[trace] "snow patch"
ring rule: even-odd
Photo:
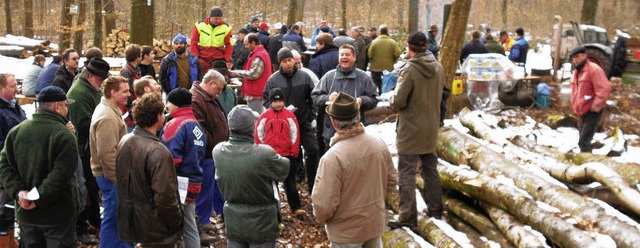
[[[473,245],[471,245],[470,241],[466,234],[455,230],[449,224],[444,221],[433,218],[430,218],[431,221],[449,237],[453,239],[456,243],[462,247],[467,248],[473,248]]]
[[[637,228],[639,231],[640,229],[640,224],[639,224],[635,221],[626,215],[622,213],[608,204],[598,199],[591,198],[587,198],[590,200],[595,203],[599,205],[604,209],[606,214],[613,216],[626,223]]]
[[[561,213],[561,211],[557,208],[550,205],[544,202],[540,201],[536,201],[537,206],[542,209],[549,212],[557,213]]]
[[[420,236],[413,232],[410,228],[406,227],[402,227],[407,233],[413,237],[416,242],[421,246],[419,247],[428,248],[436,248],[425,240]]]
[[[586,186],[592,189],[596,189],[602,187],[602,184],[599,182],[593,182],[589,184]]]
[[[522,195],[527,197],[529,199],[533,199],[533,197],[526,191],[516,186],[514,182],[511,178],[506,177],[502,175],[497,175],[495,178],[497,182],[502,184],[505,185],[510,186],[514,189],[513,190],[518,192]]]

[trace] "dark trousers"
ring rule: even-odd
[[[323,140],[323,134],[325,110],[326,106],[322,106],[318,108],[318,113],[316,119],[317,126],[316,131],[316,139],[318,146],[318,157],[322,157],[327,150],[328,150],[328,146],[325,146],[325,144]]]
[[[287,156],[289,160],[290,165],[289,166],[289,171],[287,177],[284,182],[285,192],[287,197],[287,201],[292,211],[299,209],[301,205],[299,195],[297,190],[295,177],[299,166],[299,162],[298,158]]]
[[[90,157],[81,156],[81,159],[83,168],[83,172],[85,179],[85,184],[87,191],[87,198],[85,203],[84,210],[79,214],[76,225],[76,233],[80,235],[88,233],[89,224],[99,230],[101,224],[100,211],[100,207],[99,188],[90,167]]]
[[[588,111],[585,115],[581,116],[578,124],[579,136],[579,140],[578,144],[581,152],[591,152],[592,148],[591,142],[598,127],[602,116],[602,109],[600,112],[596,112]]]
[[[382,94],[381,93],[381,89],[382,83],[383,72],[377,72],[371,71],[371,77],[374,83],[378,89],[378,95]]]
[[[299,158],[299,165],[302,158],[304,158],[306,168],[306,172],[308,189],[309,194],[311,194],[314,185],[315,179],[317,172],[319,160],[319,143],[316,137],[316,130],[311,128],[301,128],[300,136],[301,138],[301,145],[304,149],[304,153]]]
[[[75,224],[76,220],[73,220],[68,223],[52,227],[38,227],[26,225],[23,223],[19,223],[20,227],[20,247],[25,248],[29,248],[33,247],[35,248],[46,247],[58,247],[62,248],[69,247],[76,247]]]
[[[413,155],[407,155],[399,154],[398,166],[399,174],[399,191],[400,195],[399,216],[399,222],[404,224],[413,225],[417,225],[417,210],[415,193],[416,185],[415,175],[417,163],[422,162],[420,174],[424,182],[424,188],[421,192],[426,204],[428,208],[428,215],[432,217],[438,217],[442,215],[443,208],[442,204],[441,187],[439,175],[437,169],[437,157],[434,152],[429,154]]]

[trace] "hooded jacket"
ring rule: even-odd
[[[273,108],[269,108],[266,112],[262,114],[258,120],[255,133],[254,134],[254,140],[256,144],[265,144],[271,146],[279,155],[287,157],[297,157],[299,152],[300,144],[300,131],[297,119],[292,112],[285,108],[277,112]]]
[[[581,71],[575,70],[573,73],[573,78],[571,82],[571,104],[574,111],[578,116],[582,116],[593,109],[597,112],[601,111],[606,106],[606,102],[609,98],[611,93],[611,85],[604,72],[598,65],[586,59],[584,66]]]
[[[432,54],[418,53],[401,67],[398,80],[394,94],[390,99],[390,106],[398,111],[397,130],[397,145],[398,153],[405,155],[417,155],[422,154],[435,153],[440,121],[440,106],[444,84],[444,71],[442,66],[435,58]]]

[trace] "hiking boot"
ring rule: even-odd
[[[301,209],[298,209],[293,212],[293,213],[296,217],[301,218],[307,216],[307,212],[305,210]]]
[[[390,221],[387,223],[387,227],[391,230],[397,229],[403,227],[408,227],[411,229],[415,228],[417,225],[418,224],[410,223],[405,223],[394,221]]]

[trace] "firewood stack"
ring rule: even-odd
[[[172,46],[170,42],[165,40],[161,40],[153,39],[153,46],[156,53],[156,59],[160,59],[167,55],[172,49]]]
[[[127,31],[119,29],[113,29],[111,33],[105,38],[105,45],[103,51],[104,57],[125,57],[125,49],[129,42],[130,35]],[[156,52],[156,59],[161,59],[169,53],[172,49],[171,42],[164,40],[153,39],[153,47]],[[85,51],[89,48],[94,46],[93,42],[89,41],[85,47]]]

